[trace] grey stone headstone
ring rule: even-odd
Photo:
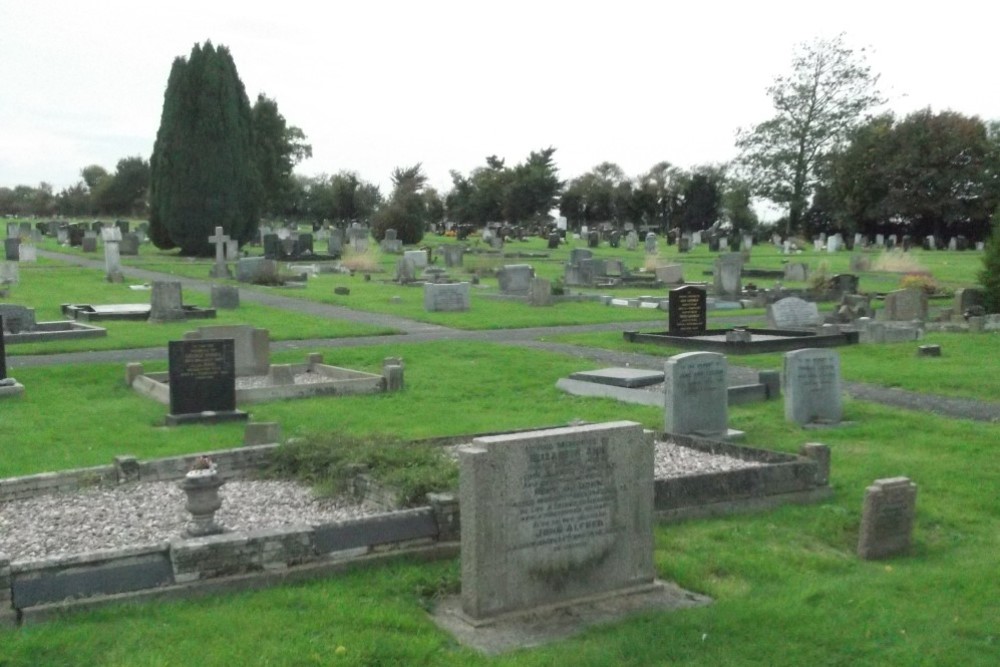
[[[184,320],[186,316],[183,307],[181,282],[153,281],[151,285],[150,320],[154,322]]]
[[[35,245],[26,244],[22,243],[19,248],[19,261],[25,263],[32,263],[37,262],[37,251]]]
[[[3,326],[6,332],[13,334],[33,331],[37,325],[36,321],[35,310],[21,305],[11,304],[0,304],[0,315],[3,319]]]
[[[139,252],[139,238],[137,234],[132,233],[128,233],[123,235],[121,242],[119,244],[119,253],[124,256],[136,256]]]
[[[464,246],[460,245],[443,245],[441,249],[446,267],[450,268],[463,266]]]
[[[16,237],[5,239],[5,259],[8,261],[19,261],[19,248],[21,243],[20,238],[15,236]]]
[[[258,257],[251,258],[240,258],[237,263],[237,281],[244,283],[248,283],[261,282],[266,283],[276,281],[278,274],[278,265],[276,261],[270,259]]]
[[[404,256],[396,261],[396,281],[402,284],[414,282],[416,278],[416,270],[411,260]]]
[[[953,307],[953,311],[956,316],[961,316],[969,309],[973,307],[981,307],[984,303],[984,293],[982,289],[976,288],[960,288],[955,290]]]
[[[858,548],[858,556],[863,559],[880,559],[907,553],[910,546],[916,508],[917,486],[909,478],[903,477],[876,479],[872,486],[867,487],[864,501]]]
[[[910,288],[891,292],[886,295],[882,312],[883,319],[890,321],[911,321],[917,319],[926,320],[928,312],[928,302],[926,293],[922,289]]]
[[[788,329],[811,328],[820,324],[822,320],[819,313],[817,303],[809,302],[797,297],[787,297],[768,305],[766,309],[768,327],[775,329]]]
[[[635,251],[638,249],[639,239],[637,232],[634,230],[630,230],[626,236],[626,249],[630,251]]]
[[[664,431],[669,433],[686,434],[708,437],[724,437],[728,431],[728,386],[727,363],[724,355],[710,352],[688,352],[670,357],[665,364],[665,410]]]
[[[654,270],[657,281],[669,285],[684,283],[683,269],[683,265],[679,264],[673,264],[662,266],[656,266]]]
[[[219,325],[215,326],[200,327],[195,331],[185,333],[183,337],[185,341],[190,341],[210,339],[234,339],[234,359],[236,376],[254,376],[267,375],[270,368],[269,332],[265,329],[256,328],[246,325]]]
[[[119,241],[113,240],[106,240],[104,246],[105,261],[106,279],[113,282],[120,282],[122,279]],[[117,231],[117,228],[110,228]]]
[[[424,283],[424,307],[427,312],[442,312],[467,311],[470,307],[470,282],[460,283]]]
[[[813,423],[837,424],[842,418],[841,380],[839,354],[835,350],[827,349],[808,348],[789,352],[784,355],[782,382],[785,402],[785,417],[787,421],[802,425]]]
[[[219,285],[213,284],[211,287],[211,304],[213,308],[222,309],[237,309],[240,305],[239,288],[229,285]]]
[[[529,305],[533,306],[542,307],[551,306],[553,303],[553,298],[551,282],[545,279],[537,278],[532,278],[528,295],[529,297]]]
[[[84,237],[82,241],[82,250],[85,252],[97,252],[97,241],[96,237],[91,236],[89,237]]]
[[[717,295],[733,298],[737,297],[742,293],[741,276],[743,264],[743,256],[739,253],[727,253],[717,257],[713,268],[714,288]]]
[[[598,424],[479,438],[459,450],[462,563],[462,610],[471,619],[487,619],[504,614],[654,585],[653,536],[653,444],[651,434],[632,421]]]
[[[413,265],[415,269],[423,269],[428,266],[427,253],[422,250],[413,250],[409,251],[404,251],[403,258],[409,261]]]
[[[19,268],[17,262],[8,261],[0,262],[0,285],[14,285],[19,284]]]
[[[657,239],[655,233],[649,232],[645,238],[645,254],[657,254]]]
[[[534,270],[530,265],[524,264],[518,264],[516,265],[506,265],[497,271],[500,292],[503,294],[518,295],[527,295],[531,285],[531,280],[534,276]]]

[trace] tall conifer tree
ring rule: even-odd
[[[256,232],[259,218],[259,193],[249,101],[228,48],[206,42],[203,46],[195,44],[187,61],[181,57],[175,59],[167,84],[160,124],[151,158],[150,211],[150,236],[156,246],[162,249],[179,247],[185,255],[205,255],[213,251],[207,239],[218,225],[242,244],[250,240]]]

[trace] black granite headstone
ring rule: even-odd
[[[16,237],[5,239],[5,259],[8,261],[18,261],[20,254],[20,238]]]
[[[115,224],[119,229],[121,231],[122,235],[126,234],[130,232],[130,222],[125,220],[116,220]]]
[[[267,234],[263,236],[264,258],[274,260],[280,260],[284,259],[285,255],[280,237],[275,234]]]
[[[700,335],[706,331],[707,323],[707,293],[705,289],[694,286],[686,286],[670,290],[668,304],[668,334],[673,335]]]
[[[305,234],[300,234],[296,240],[293,252],[293,257],[299,258],[314,254],[314,242],[313,235],[307,233]]]
[[[203,340],[168,341],[170,414],[167,420],[169,424],[180,423],[185,415],[200,415],[207,412],[217,419],[238,418],[232,415],[240,414],[245,419],[247,413],[237,413],[235,387],[235,341],[231,339],[201,339]]]
[[[71,226],[69,229],[69,243],[71,247],[76,247],[81,246],[85,233],[84,228],[77,226]]]
[[[553,233],[548,235],[548,249],[558,249],[561,239],[560,235],[557,233]]]

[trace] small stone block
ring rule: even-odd
[[[647,386],[663,382],[665,374],[661,371],[615,367],[572,373],[569,379],[628,388],[634,388]]]
[[[926,344],[918,347],[918,357],[941,357],[941,349],[940,345],[934,344]]]
[[[273,364],[270,368],[268,376],[271,382],[276,385],[289,385],[294,384],[294,374],[292,370],[292,366],[288,364]]]

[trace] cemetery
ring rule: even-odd
[[[8,345],[5,375],[17,375],[20,393],[2,397],[1,411],[42,434],[14,431],[0,484],[0,624],[57,634],[88,614],[133,615],[121,602],[184,610],[210,595],[228,624],[242,625],[230,594],[258,599],[258,617],[289,625],[280,598],[294,594],[321,615],[329,604],[311,596],[392,598],[407,586],[401,620],[420,619],[437,656],[540,652],[559,662],[573,646],[641,644],[650,627],[696,632],[708,622],[736,631],[747,613],[779,624],[785,613],[769,611],[761,596],[773,597],[800,619],[813,607],[799,592],[819,584],[830,599],[817,603],[827,615],[848,604],[840,579],[846,576],[905,615],[912,598],[898,592],[886,567],[907,569],[928,582],[950,578],[925,559],[957,557],[972,577],[985,573],[977,546],[939,538],[934,523],[943,511],[955,522],[992,474],[984,464],[947,499],[933,492],[942,465],[952,476],[960,451],[988,452],[996,422],[936,415],[952,404],[941,396],[921,400],[954,384],[956,411],[969,400],[988,414],[990,384],[970,386],[963,368],[995,347],[990,315],[975,312],[975,291],[942,299],[861,293],[872,306],[847,322],[827,322],[847,300],[815,301],[804,291],[737,309],[711,308],[708,295],[716,287],[681,282],[713,253],[702,244],[680,252],[661,237],[655,247],[671,281],[616,289],[614,298],[637,305],[615,309],[601,287],[578,287],[567,300],[554,293],[574,244],[524,259],[547,240],[508,241],[492,261],[500,271],[474,272],[476,252],[446,270],[455,282],[426,282],[412,291],[358,272],[312,272],[295,295],[272,300],[273,288],[210,273],[212,263],[157,260],[158,281],[202,280],[191,298],[205,304],[216,286],[239,287],[239,307],[217,313],[224,326],[193,328],[167,304],[156,322],[108,319],[104,356],[68,367]],[[339,443],[359,434],[392,433],[404,444],[377,446],[367,464],[341,464],[349,493],[315,498],[311,478],[274,472],[277,461],[319,432]],[[80,248],[54,248],[46,237],[39,244],[41,265],[22,268],[7,300],[48,314],[68,303],[115,304],[104,266],[89,268],[98,280],[38,289],[49,263],[86,260]],[[407,477],[383,478],[381,456],[397,457],[396,472],[421,468],[405,462],[419,450],[436,452],[435,475],[401,496]],[[89,408],[55,420],[71,425],[85,453],[48,431],[32,406],[77,405],[77,393]],[[77,502],[82,513],[76,537],[57,548],[60,523],[45,523]],[[894,407],[887,397],[861,398],[857,385],[900,387],[914,407]],[[889,295],[900,279],[872,268],[859,277]],[[147,268],[148,247],[121,258],[122,277]],[[628,340],[630,331],[659,324],[670,341]],[[732,348],[786,335],[797,343],[738,353]],[[125,510],[157,519],[163,534],[125,522]],[[62,341],[52,350],[88,360],[86,342]],[[386,271],[413,249],[375,259]],[[629,252],[624,238],[620,248],[587,247],[598,256]],[[755,261],[766,267],[783,261],[754,248]],[[166,287],[161,302],[181,303],[179,288]],[[446,251],[436,250],[427,268],[443,268]],[[120,509],[87,504],[106,493]],[[784,642],[789,633],[763,629],[770,642]],[[111,520],[111,530],[89,526],[97,515]],[[331,326],[350,310],[354,327]],[[940,356],[919,356],[918,347],[935,345]],[[261,249],[251,246],[238,262],[253,261]],[[730,348],[694,340],[714,336]]]

